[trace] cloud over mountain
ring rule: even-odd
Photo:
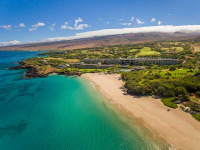
[[[159,26],[153,26],[134,28],[130,28],[112,29],[107,29],[92,31],[87,32],[77,33],[73,36],[65,37],[58,37],[45,39],[40,41],[36,41],[32,42],[33,43],[42,42],[49,42],[65,40],[71,40],[75,39],[88,38],[98,36],[116,35],[120,34],[137,33],[152,33],[150,32],[171,33],[179,32],[188,33],[200,33],[200,25],[185,25],[179,26],[165,25],[161,25]],[[2,42],[1,41],[0,46],[13,45],[18,44],[22,44],[20,41],[12,41],[8,42]],[[23,44],[27,43],[31,43],[31,42],[23,42]]]
[[[83,38],[85,38],[97,36],[115,35],[120,34],[137,33],[148,33],[153,32],[170,33],[180,32],[191,33],[196,33],[196,32],[200,33],[200,25],[188,25],[178,26],[167,25],[163,26],[151,26],[147,27],[131,28],[113,29],[108,29],[93,31],[78,33],[77,32],[74,36],[66,37],[61,37],[49,38],[41,41],[45,42],[50,41],[68,40]]]
[[[21,44],[21,41],[13,40],[15,41],[4,42],[0,42],[0,46],[4,46],[15,45]]]

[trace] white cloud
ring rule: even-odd
[[[153,26],[145,27],[135,28],[131,28],[113,29],[108,29],[93,31],[78,33],[74,35],[76,36],[64,37],[60,37],[50,38],[40,41],[43,42],[59,41],[62,40],[70,40],[82,38],[85,38],[97,36],[115,35],[119,34],[136,33],[149,33],[153,32],[170,33],[178,32],[191,33],[200,33],[200,25],[188,25],[178,26],[166,25],[164,26]]]
[[[110,24],[111,23],[107,21],[106,24]]]
[[[154,19],[153,17],[151,20],[152,23],[156,21],[155,17]]]
[[[136,20],[137,24],[143,24],[146,23],[137,18]]]
[[[33,28],[29,29],[29,31],[35,31],[41,26],[45,26],[45,24],[40,22],[36,23],[38,24],[32,25]]]
[[[132,23],[134,21],[134,17],[132,17],[131,20]]]
[[[79,30],[83,30],[85,28],[91,27],[87,24],[80,24],[75,28],[72,29]]]
[[[13,25],[3,25],[5,26],[0,26],[0,28],[3,28],[7,30],[11,30],[12,26]]]
[[[65,25],[61,25],[61,28],[59,29],[68,29],[72,30],[74,29],[70,26],[68,26],[68,22],[65,22]]]
[[[68,22],[65,22],[65,25],[61,25],[60,29],[64,29],[77,30],[84,30],[82,29],[87,28],[91,26],[87,24],[80,24],[78,23],[83,22],[83,19],[79,17],[78,19],[75,19],[75,22],[74,27],[68,25]]]
[[[121,25],[128,26],[132,25],[132,23],[127,23],[129,22],[125,23],[120,23]]]
[[[74,25],[76,28],[79,22],[83,22],[83,19],[79,17],[77,20],[75,18],[75,25]]]
[[[158,25],[161,25],[163,23],[160,21],[158,21]]]
[[[4,42],[0,42],[0,46],[4,46],[15,45],[21,44],[21,41],[13,40],[15,41]]]
[[[54,28],[56,24],[55,23],[53,24],[50,26],[49,25],[49,30],[52,31],[56,30]]]
[[[22,27],[24,28],[25,26],[25,24],[23,23],[21,23],[17,26]]]
[[[129,22],[119,23],[124,26],[131,26],[133,21],[134,21],[134,16],[133,18],[132,16],[130,21],[132,22]],[[119,21],[122,21],[124,19],[119,19]]]
[[[26,27],[24,23],[20,23],[19,25],[13,27],[18,28],[18,27],[25,28]]]
[[[121,18],[116,20],[119,22],[124,20]]]

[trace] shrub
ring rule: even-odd
[[[200,122],[200,114],[194,114],[192,115],[193,117],[194,118],[198,121]]]
[[[161,78],[161,75],[159,73],[155,73],[157,74],[154,74],[154,78],[157,79]]]
[[[170,66],[169,70],[172,71],[176,70],[176,67],[174,66]]]
[[[173,75],[169,72],[168,72],[164,75],[168,76],[172,76]]]
[[[200,97],[200,91],[198,91],[195,93],[197,97]]]
[[[199,71],[195,73],[194,76],[199,76],[200,75],[200,71]]]
[[[175,88],[175,92],[176,96],[180,95],[184,95],[182,96],[187,95],[187,90],[182,86],[178,86]]]
[[[178,108],[178,105],[174,103],[172,103],[178,99],[176,98],[165,98],[160,100],[163,102],[164,106],[165,105],[172,108]]]

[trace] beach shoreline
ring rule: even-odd
[[[164,106],[160,99],[155,99],[151,97],[136,97],[129,95],[124,94],[123,89],[123,82],[120,78],[120,74],[111,74],[95,73],[93,74],[87,73],[82,75],[82,77],[90,81],[94,87],[98,89],[102,95],[112,103],[116,105],[120,109],[129,113],[135,119],[141,120],[145,127],[151,130],[157,134],[163,139],[172,145],[176,147],[176,149],[192,150],[196,150],[200,148],[200,123],[193,118],[190,114],[184,112],[178,108],[167,111],[168,107]]]

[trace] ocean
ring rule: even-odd
[[[144,150],[169,149],[166,145],[156,139],[152,140],[142,127],[140,127],[134,123],[131,119],[126,117],[118,111],[104,99],[100,93],[91,85],[89,81],[80,77],[69,77],[58,75],[51,75],[45,78],[25,79],[21,78],[25,71],[26,70],[9,70],[6,68],[16,66],[18,62],[31,57],[37,56],[38,52],[26,52],[14,51],[10,52],[0,51],[0,150],[130,150]]]

